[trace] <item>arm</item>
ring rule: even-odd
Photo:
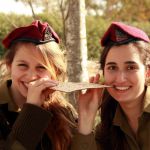
[[[74,135],[72,141],[71,150],[96,150],[98,149],[97,146],[94,133],[93,132],[94,124],[97,111],[101,101],[100,100],[102,93],[102,89],[90,89],[92,90],[87,90],[86,93],[82,94],[81,93],[77,102],[78,106],[78,112],[79,116],[78,125],[78,130]],[[97,74],[96,76],[91,78],[90,81],[90,82],[94,83],[98,83],[99,81],[99,75]]]
[[[98,89],[91,89],[86,91],[86,93],[82,94],[81,93],[77,102],[78,106],[79,119],[78,128],[79,133],[84,134],[82,135],[87,135],[91,133],[92,133],[94,125],[96,115],[99,107],[101,103],[101,96],[103,91],[104,90],[100,88]],[[93,83],[98,83],[100,77],[98,73],[95,77],[90,78],[90,82]]]

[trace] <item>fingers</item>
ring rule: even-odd
[[[40,78],[39,80],[31,81],[29,84],[29,86],[32,86],[37,87],[41,85],[46,84],[52,87],[57,85],[58,83],[58,81],[51,80],[47,78]]]
[[[44,90],[49,89],[50,92],[50,89],[49,88],[53,86],[55,86],[55,84],[48,82],[46,82],[41,84],[37,86],[34,87],[37,89],[37,93],[38,91],[41,92]]]
[[[57,85],[58,83],[58,81],[51,80],[46,78],[40,78],[39,80],[33,81],[29,83],[27,97],[27,102],[40,106],[42,105],[45,100],[49,97],[49,94],[51,94],[55,91],[51,89],[50,88]]]
[[[28,90],[28,93],[33,95],[32,92],[38,93],[40,96],[42,94],[46,96],[46,97],[50,94],[54,92],[54,90],[50,89],[52,87],[57,85],[59,83],[57,81],[49,80],[50,79],[41,78],[41,79],[34,81],[30,82]]]
[[[99,83],[100,75],[101,74],[97,74],[94,76],[90,77],[89,82],[92,83]]]

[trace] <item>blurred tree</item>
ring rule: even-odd
[[[101,3],[96,1],[97,0],[85,0],[86,7],[87,13],[91,11],[92,9],[95,13],[95,15],[99,15],[99,9],[100,11],[102,6]]]
[[[19,26],[21,26],[29,23],[30,21],[31,23],[32,18],[28,16],[23,15],[19,15],[13,14],[14,13],[8,14],[0,13],[0,55],[4,55],[3,54],[5,50],[1,43],[3,39],[10,31]]]
[[[88,59],[93,60],[98,60],[100,55],[100,51],[103,49],[100,46],[100,37],[101,37],[108,26],[110,22],[106,20],[99,16],[87,16],[86,19],[87,34],[87,38],[88,54]]]
[[[128,21],[150,21],[150,0],[132,0],[104,0],[106,3],[106,7],[104,9],[104,14],[105,18],[113,19],[117,20]]]
[[[22,1],[22,2],[30,7],[32,12],[32,16],[34,19],[38,19],[37,18],[33,5],[33,3],[37,3],[39,1],[37,0],[14,0],[17,1]]]
[[[87,13],[86,18],[87,41],[88,51],[88,59],[98,60],[99,58],[100,53],[102,49],[100,46],[100,39],[106,29],[112,20],[113,21],[120,21],[127,22],[127,23],[138,27],[142,29],[150,35],[150,29],[149,31],[150,23],[149,15],[150,7],[150,1],[148,0],[139,1],[139,0],[135,1],[131,0],[129,3],[129,0],[99,0],[101,1],[93,0],[85,0]],[[50,0],[34,0],[30,1],[32,2],[33,9],[35,9],[35,7],[43,7],[43,12],[37,15],[35,10],[34,10],[36,17],[44,21],[45,21],[49,22],[51,26],[55,29],[62,40],[62,46],[64,47],[66,39],[66,25],[65,23],[69,16],[69,5],[69,0],[58,0],[54,1]],[[33,16],[28,16],[16,14],[10,13],[12,14],[4,14],[0,13],[0,41],[2,40],[5,35],[13,29],[18,26],[21,26],[29,23],[33,20]],[[91,10],[90,9],[96,9],[97,12],[100,10],[106,12],[102,14],[94,13],[94,15],[87,12]],[[0,43],[0,54],[1,54],[5,51]],[[74,13],[77,11],[71,10],[70,11],[74,11]],[[85,19],[81,19],[82,22]],[[96,8],[95,7],[97,4]]]
[[[87,50],[86,33],[85,14],[85,1],[83,0],[69,0],[68,12],[68,17],[65,24],[66,26],[66,40],[67,58],[67,63],[68,67],[67,68],[68,80],[72,82],[77,82],[81,81],[84,77],[85,80],[87,77]],[[75,98],[74,94],[76,93],[70,93],[69,95],[69,99],[71,102],[71,103],[75,105]]]
[[[66,47],[66,34],[65,23],[68,18],[69,13],[68,8],[69,4],[69,0],[57,0],[57,4],[58,4],[62,19],[63,29],[63,34],[64,44]]]

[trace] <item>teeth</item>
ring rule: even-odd
[[[126,90],[130,88],[128,87],[115,87],[116,89],[124,91],[122,90]]]

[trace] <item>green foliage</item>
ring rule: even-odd
[[[104,9],[104,17],[107,19],[114,20],[130,21],[138,21],[136,22],[145,21],[149,21],[150,19],[150,1],[148,0],[102,0],[106,2],[106,5]]]
[[[0,55],[2,55],[4,51],[4,48],[1,43],[5,36],[11,31],[17,27],[26,25],[30,24],[33,20],[34,19],[30,16],[21,15],[13,14],[6,14],[0,13]],[[60,16],[57,15],[53,13],[53,15],[49,16],[51,15],[46,14],[42,13],[44,14],[39,14],[38,17],[39,20],[45,21],[49,22],[49,23],[54,29],[60,37],[63,37],[62,24]]]
[[[19,26],[29,24],[27,23],[31,22],[32,18],[30,17],[29,17],[22,15],[10,14],[6,14],[0,13],[0,56],[3,55],[3,54],[5,50],[1,43],[5,36],[11,31],[15,28]]]
[[[87,16],[86,19],[87,38],[88,54],[88,59],[98,60],[100,56],[101,50],[102,52],[102,48],[100,45],[100,40],[107,28],[110,24],[112,20],[109,20],[109,21],[100,16]],[[1,56],[4,52],[4,49],[1,43],[3,38],[12,30],[16,27],[24,25],[30,24],[33,19],[31,16],[20,15],[14,14],[6,14],[0,13],[0,54]],[[60,13],[53,11],[53,13],[51,14],[43,13],[38,15],[38,19],[43,21],[47,21],[54,29],[62,40],[62,45],[63,47],[64,36],[62,19],[61,18]],[[131,25],[133,25],[142,29],[149,35],[150,35],[150,29],[149,31],[150,23],[149,21],[139,21],[141,22],[135,21],[129,21],[125,23],[127,23]],[[118,20],[121,21],[123,20]]]
[[[100,46],[100,39],[107,27],[108,27],[109,23],[110,22],[105,21],[102,17],[98,16],[87,16],[86,22],[87,30],[87,37],[88,53],[88,58],[91,59],[99,59],[100,52],[102,48]]]

